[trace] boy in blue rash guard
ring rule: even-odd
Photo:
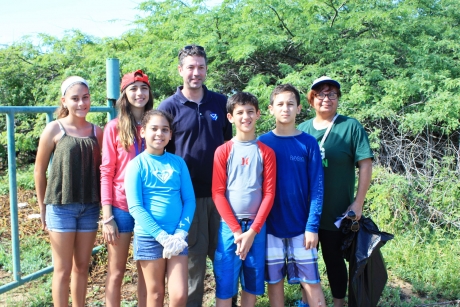
[[[186,240],[195,210],[195,197],[189,172],[184,160],[178,156],[165,152],[164,148],[171,138],[172,133],[171,126],[172,119],[167,112],[156,110],[151,110],[146,113],[142,121],[141,137],[145,138],[146,150],[128,163],[125,178],[125,187],[129,211],[135,220],[134,235],[134,259],[139,260],[145,279],[147,291],[147,302],[155,306],[163,306],[165,287],[165,276],[168,282],[170,306],[185,306],[188,294],[187,279],[188,245]]]
[[[267,233],[267,249],[265,278],[268,283],[268,293],[271,306],[284,307],[284,279],[287,274],[289,284],[300,283],[306,291],[310,307],[326,306],[324,295],[321,288],[317,259],[318,230],[322,210],[323,194],[323,174],[321,156],[316,140],[311,136],[295,128],[295,118],[301,109],[299,92],[290,84],[276,86],[271,95],[269,109],[271,114],[275,116],[276,122],[275,129],[259,137],[259,140],[273,149],[276,155],[276,162],[278,166],[274,204],[266,221]]]

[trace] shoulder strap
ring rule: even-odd
[[[330,132],[335,121],[339,114],[337,113],[334,117],[332,121],[328,127],[320,143],[319,147],[322,148],[327,137]]]
[[[66,132],[62,124],[59,120],[56,120],[59,126],[60,130],[62,134],[61,137],[67,134],[66,133]]]

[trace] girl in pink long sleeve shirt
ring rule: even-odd
[[[121,298],[121,288],[134,226],[134,220],[128,211],[124,185],[125,170],[128,163],[145,149],[145,142],[140,136],[141,121],[145,112],[153,108],[153,100],[148,77],[141,69],[123,76],[121,84],[121,95],[117,102],[118,117],[108,123],[104,129],[104,137],[102,150],[101,179],[101,200],[103,212],[102,226],[104,238],[107,242],[108,256],[108,270],[105,289],[106,295],[106,306],[120,306]],[[138,263],[138,306],[146,307],[146,291],[144,278]]]

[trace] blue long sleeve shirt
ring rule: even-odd
[[[125,176],[125,191],[127,199],[129,211],[135,220],[134,233],[140,236],[148,236],[155,237],[163,230],[172,235],[176,229],[181,229],[188,232],[193,218],[196,205],[194,192],[189,172],[185,162],[181,157],[166,152],[160,156],[152,155],[145,151],[128,163]]]
[[[291,238],[301,234],[306,231],[314,233],[318,232],[322,210],[323,198],[323,189],[324,181],[321,156],[317,140],[310,135],[303,132],[294,136],[277,136],[271,131],[259,137],[259,140],[274,150],[276,155],[277,171],[275,201],[266,222],[268,233],[280,238]]]

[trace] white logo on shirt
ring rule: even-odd
[[[296,156],[290,155],[290,160],[292,161],[301,162],[305,162],[304,157],[298,156]]]
[[[172,170],[163,170],[161,171],[157,171],[153,173],[162,183],[166,183],[169,179],[171,176],[173,172]]]

